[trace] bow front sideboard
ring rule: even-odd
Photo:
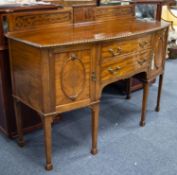
[[[134,4],[120,6],[95,6],[93,5],[69,7],[54,11],[48,11],[45,13],[30,13],[26,14],[22,13],[14,13],[7,16],[8,32],[6,36],[9,42],[10,57],[12,84],[19,138],[19,142],[22,146],[24,142],[23,136],[20,109],[21,102],[36,111],[42,119],[44,128],[46,157],[46,170],[52,169],[52,159],[51,124],[56,115],[63,112],[85,107],[90,107],[92,114],[92,143],[91,154],[97,154],[97,144],[99,113],[99,103],[103,88],[108,84],[137,75],[143,82],[144,87],[142,105],[142,111],[140,125],[144,127],[145,121],[145,116],[149,85],[150,81],[160,75],[157,105],[156,110],[159,110],[160,97],[164,70],[166,45],[167,41],[168,24],[157,21],[150,22],[138,20],[134,17]]]

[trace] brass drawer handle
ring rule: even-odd
[[[143,65],[146,61],[144,58],[143,60],[139,60],[137,61],[139,65]]]
[[[113,55],[111,56],[117,56],[121,54],[122,53],[122,49],[119,47],[117,48],[107,50]]]
[[[110,67],[109,66],[108,70],[111,74],[115,74],[117,72],[122,68],[118,66],[117,65],[114,69]]]
[[[149,43],[146,41],[142,41],[144,42],[140,42],[139,45],[142,49],[143,48]]]

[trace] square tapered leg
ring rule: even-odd
[[[18,145],[21,147],[23,147],[25,143],[24,141],[23,126],[23,122],[21,112],[21,104],[18,100],[14,99],[14,106],[16,121],[17,128],[18,138]]]
[[[142,107],[141,118],[140,122],[140,126],[144,126],[145,124],[146,111],[147,105],[148,96],[149,90],[149,83],[147,82],[146,81],[143,85],[143,94]]]
[[[158,90],[157,103],[155,110],[158,112],[160,111],[160,104],[161,96],[163,81],[163,75],[162,73],[159,77],[159,81]]]
[[[99,117],[99,112],[100,108],[99,104],[96,104],[91,107],[92,115],[92,143],[91,154],[95,155],[95,153],[96,155],[98,151],[97,148],[97,143],[98,133]]]
[[[43,122],[44,134],[45,150],[46,160],[45,169],[47,170],[51,170],[53,169],[52,160],[52,128],[53,116],[46,116],[48,117],[44,116],[46,117],[42,117]]]

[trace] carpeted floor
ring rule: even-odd
[[[138,126],[141,108],[142,91],[134,92],[130,100],[125,100],[125,96],[118,95],[115,86],[106,88],[102,98],[101,107],[99,131],[99,153],[95,156],[89,154],[91,142],[90,129],[90,112],[87,108],[63,114],[63,121],[53,126],[53,163],[54,167],[53,171],[47,172],[43,169],[44,157],[43,134],[42,129],[26,135],[26,146],[23,148],[19,148],[14,140],[10,140],[0,135],[0,175],[88,175],[177,175],[177,77],[177,60],[168,60],[166,66],[166,72],[164,82],[161,104],[161,111],[158,113],[154,111],[156,101],[157,87],[157,83],[153,85],[150,89],[147,112],[147,123],[143,129]]]

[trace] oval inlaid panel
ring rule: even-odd
[[[74,59],[71,57],[65,62],[61,72],[61,87],[63,92],[68,98],[72,100],[76,100],[77,97],[81,94],[84,89],[84,85],[86,77],[85,68],[83,62],[78,58],[77,57]]]

